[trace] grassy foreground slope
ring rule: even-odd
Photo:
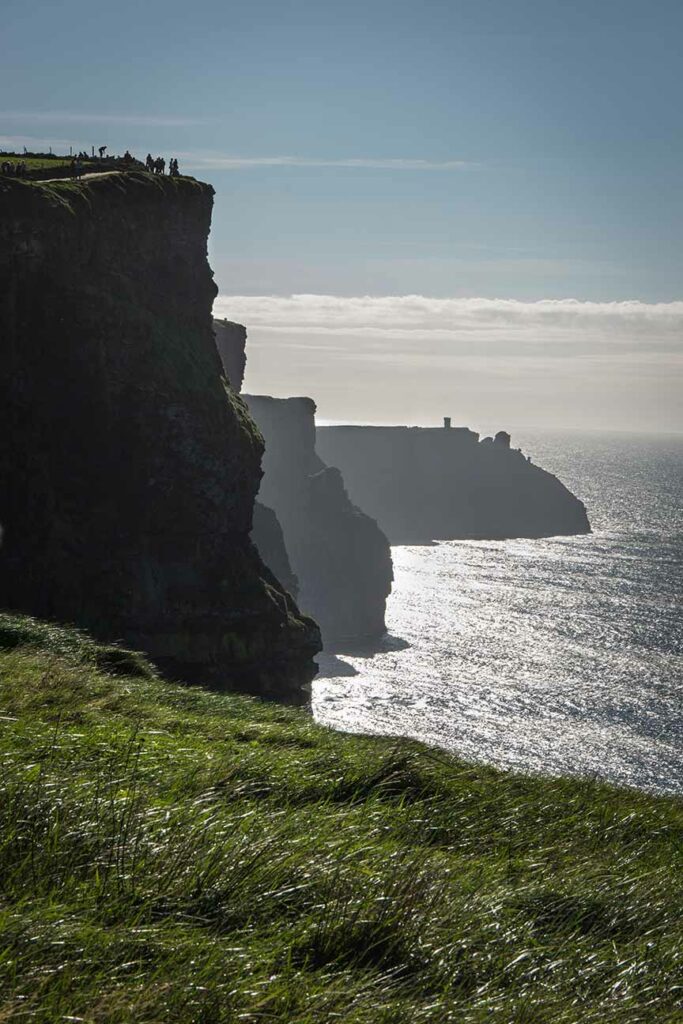
[[[582,781],[531,779],[462,764],[410,743],[347,737],[318,727],[302,712],[164,683],[139,658],[99,648],[75,632],[0,615],[0,1021],[166,1022],[402,1022],[682,1022],[683,804]]]

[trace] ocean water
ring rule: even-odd
[[[683,794],[683,439],[567,432],[560,434],[524,434],[513,439],[537,464],[557,474],[586,504],[594,533],[589,536],[535,540],[443,542],[432,546],[393,547],[395,581],[387,612],[388,636],[378,649],[320,656],[320,675],[312,690],[315,719],[344,731],[411,736],[469,759],[533,773],[589,776],[654,791]]]

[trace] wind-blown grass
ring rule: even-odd
[[[0,618],[0,911],[0,1021],[175,1022],[368,1022],[516,1022],[520,1024],[680,1022],[683,993],[683,806],[679,802],[581,781],[532,779],[463,764],[408,742],[347,737],[317,726],[301,711],[164,683],[139,658],[114,660],[118,676],[102,671],[112,658],[81,634],[28,620]]]
[[[23,162],[29,171],[39,170],[60,169],[70,166],[73,158],[70,156],[52,156],[48,155],[34,156],[12,152],[0,152],[0,162],[7,161],[11,163]]]

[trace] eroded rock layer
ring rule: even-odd
[[[104,639],[120,639],[149,653],[158,664],[185,678],[295,699],[315,672],[312,656],[319,647],[319,633],[264,565],[249,538],[255,494],[259,488],[262,441],[241,399],[223,383],[212,330],[211,307],[216,291],[206,254],[213,189],[192,180],[128,173],[87,179],[80,183],[36,184],[8,180],[0,184],[0,335],[2,374],[0,381],[0,521],[5,536],[0,554],[0,605],[42,617],[78,623]]]

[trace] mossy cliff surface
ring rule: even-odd
[[[240,398],[223,382],[212,330],[211,307],[216,290],[206,255],[214,190],[194,180],[113,174],[74,183],[3,182],[0,186],[0,332],[3,374],[0,383],[0,520],[5,534],[0,556],[0,605],[48,618],[79,623],[101,638],[118,639],[144,650],[173,674],[260,693],[294,696],[315,672],[311,658],[319,646],[318,630],[298,609],[263,563],[249,539],[263,443]]]

